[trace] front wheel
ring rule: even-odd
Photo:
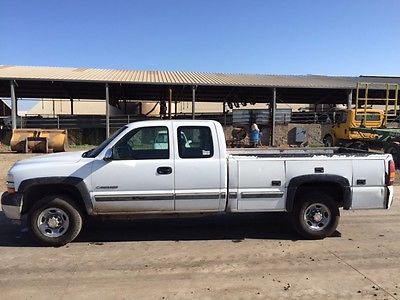
[[[333,234],[335,231],[338,225],[340,217],[339,209],[337,204],[332,197],[324,193],[318,192],[311,192],[306,194],[296,201],[293,212],[293,225],[297,232],[303,237],[309,239],[322,239]]]
[[[28,216],[28,226],[33,237],[41,244],[47,246],[62,246],[74,240],[81,230],[82,224],[82,216],[75,203],[68,198],[62,195],[57,196],[49,196],[44,198],[37,202],[31,210]]]

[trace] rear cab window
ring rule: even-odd
[[[208,126],[180,126],[177,130],[177,136],[179,157],[184,159],[191,158],[210,158],[214,156],[214,148],[211,130]]]

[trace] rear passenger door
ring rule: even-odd
[[[223,210],[221,198],[222,194],[221,187],[221,180],[220,155],[218,143],[216,136],[216,130],[214,126],[193,125],[197,123],[189,123],[186,125],[180,124],[174,124],[174,132],[176,135],[175,144],[177,151],[175,153],[175,211],[216,211]]]

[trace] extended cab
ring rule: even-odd
[[[37,240],[47,245],[63,245],[73,240],[80,233],[83,218],[88,216],[125,214],[135,216],[146,214],[159,217],[169,214],[268,212],[282,211],[290,213],[296,230],[305,238],[315,239],[327,237],[335,231],[339,220],[339,209],[377,208],[388,209],[392,203],[395,168],[391,154],[346,153],[312,150],[253,150],[227,154],[222,126],[214,121],[181,120],[138,121],[122,127],[95,149],[84,152],[72,152],[44,155],[17,162],[8,172],[7,181],[8,191],[1,196],[2,209],[9,219],[20,219],[26,215],[29,230]]]

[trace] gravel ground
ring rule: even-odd
[[[393,207],[389,210],[343,211],[337,235],[318,241],[301,240],[292,231],[285,216],[281,214],[262,214],[167,220],[105,221],[92,221],[86,226],[76,242],[60,248],[44,248],[35,246],[25,228],[11,223],[0,212],[0,299],[67,299],[75,297],[81,299],[188,299],[250,299],[281,298],[322,299],[400,299],[400,210],[399,197],[395,196]],[[0,155],[0,179],[3,189],[7,169],[17,160],[29,156],[5,153]],[[400,189],[397,185],[394,193],[399,193]]]

